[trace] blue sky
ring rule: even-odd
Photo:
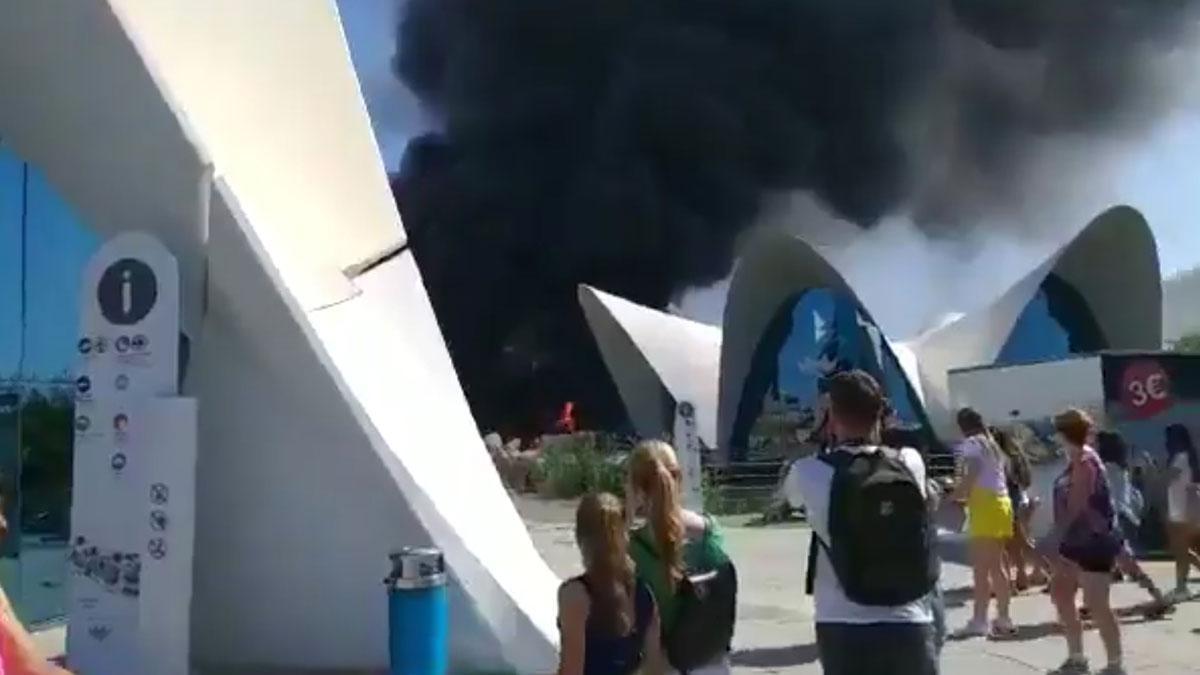
[[[78,278],[84,264],[100,242],[54,192],[35,167],[31,170],[27,218],[29,235],[25,242],[26,266],[22,272],[21,259],[22,163],[0,146],[0,378],[23,367],[26,376],[48,377],[67,371],[71,367],[77,322]],[[1122,153],[1113,176],[1092,197],[1099,207],[1122,200],[1143,210],[1156,232],[1164,274],[1168,275],[1200,265],[1200,230],[1193,221],[1200,212],[1200,175],[1194,165],[1200,154],[1200,110],[1180,110]],[[397,167],[407,139],[429,126],[413,96],[393,77],[390,68],[397,15],[396,0],[338,0],[344,26],[385,163],[391,170]],[[26,283],[24,330],[21,323],[21,281],[23,272]]]

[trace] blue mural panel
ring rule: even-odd
[[[1009,365],[1057,359],[1075,354],[1096,352],[1107,348],[1107,343],[1090,308],[1075,288],[1055,275],[1049,275],[1018,318],[996,361],[997,365]]]
[[[880,331],[862,312],[854,300],[827,289],[811,289],[786,301],[768,326],[755,351],[733,428],[730,457],[733,461],[768,460],[795,457],[811,450],[810,438],[820,421],[821,409],[820,398],[826,379],[833,374],[854,368],[868,371],[880,381],[893,405],[898,423],[931,438],[923,410]]]

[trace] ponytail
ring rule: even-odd
[[[659,464],[651,496],[650,518],[659,553],[667,569],[668,584],[674,592],[676,583],[682,579],[684,567],[682,559],[684,532],[678,486],[676,481],[667,468]]]
[[[585,573],[596,619],[605,632],[612,636],[626,636],[633,627],[634,617],[633,601],[634,565],[628,553],[628,542],[623,505],[617,497],[608,493],[587,494],[581,501],[576,511],[576,537],[585,558]]]
[[[990,432],[997,445],[1009,461],[1007,469],[1012,471],[1012,476],[1017,484],[1023,489],[1030,488],[1032,481],[1032,470],[1023,450],[1019,447],[1010,433],[1002,429],[991,427]]]
[[[1006,455],[1000,444],[990,430],[986,429],[979,435],[986,451],[990,454],[993,461],[997,463],[1002,467],[1006,467]]]
[[[636,447],[630,461],[630,469],[633,488],[645,495],[648,501],[648,518],[654,535],[658,555],[664,567],[667,586],[672,593],[684,576],[683,551],[685,536],[679,487],[679,469],[674,452],[669,445],[661,441],[646,441]]]

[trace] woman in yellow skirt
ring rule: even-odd
[[[1003,638],[1012,636],[1015,632],[1010,613],[1011,587],[1004,559],[1004,549],[1013,532],[1013,507],[1007,492],[1005,459],[1002,451],[988,430],[980,414],[967,407],[958,413],[957,422],[965,438],[958,450],[963,464],[963,475],[953,495],[967,506],[969,547],[974,579],[974,614],[970,622],[955,635],[960,638],[986,636]],[[988,620],[990,598],[996,598],[997,618],[989,627]]]

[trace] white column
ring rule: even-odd
[[[684,507],[690,510],[701,512],[704,506],[701,446],[696,426],[694,405],[686,400],[677,403],[674,430],[674,444],[682,474],[682,499]]]

